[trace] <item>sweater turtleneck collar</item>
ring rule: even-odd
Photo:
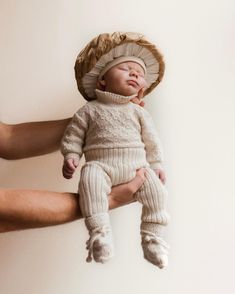
[[[109,92],[107,92],[96,89],[95,91],[97,98],[98,101],[105,103],[119,104],[123,104],[127,103],[136,96],[136,94],[129,96],[125,96]]]

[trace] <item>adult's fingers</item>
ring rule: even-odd
[[[137,97],[139,98],[137,99],[142,99],[143,97],[144,92],[145,88],[141,88],[138,93]]]
[[[144,107],[145,104],[144,101],[140,100],[143,98],[143,95],[145,88],[141,88],[137,94],[136,97],[135,97],[132,99],[131,100],[132,102],[141,106]]]
[[[136,175],[141,177],[143,180],[143,182],[146,178],[146,169],[145,168],[141,168],[136,171]]]
[[[140,104],[138,104],[142,107],[146,106],[145,105],[145,102],[144,101],[140,101]]]

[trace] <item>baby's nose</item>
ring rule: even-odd
[[[138,75],[137,71],[133,70],[131,70],[130,73],[131,76],[135,76],[137,79],[139,74]]]

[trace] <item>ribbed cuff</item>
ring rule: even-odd
[[[146,231],[151,233],[156,234],[159,236],[160,236],[162,232],[163,226],[159,225],[160,224],[152,223],[142,222],[141,225],[140,230],[141,228],[141,234],[146,234]]]
[[[110,226],[110,221],[109,214],[107,213],[100,213],[86,218],[85,221],[86,226],[89,231],[94,229],[98,227],[102,227],[102,226],[106,225]]]
[[[80,157],[77,153],[67,153],[64,157],[64,159],[67,159],[65,160],[70,159],[78,159],[79,161]]]
[[[151,168],[155,170],[156,169],[162,169],[162,163],[160,162],[153,162],[155,163],[151,163],[150,166]]]

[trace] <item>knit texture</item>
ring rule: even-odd
[[[112,258],[114,254],[114,250],[112,237],[112,233],[108,213],[103,213],[95,215],[94,215],[85,219],[85,223],[89,231],[90,238],[89,239],[86,243],[88,252],[88,256],[86,260],[87,262],[91,262],[93,257],[96,262],[103,263],[107,262],[110,258]]]
[[[61,147],[62,154],[67,158],[76,158],[80,159],[83,153],[90,150],[106,148],[145,148],[147,160],[152,168],[160,167],[163,160],[163,153],[161,143],[159,139],[151,117],[148,112],[138,105],[134,104],[129,100],[135,96],[123,96],[107,92],[96,90],[97,96],[97,100],[89,102],[76,112],[71,122],[67,128],[63,137]]]
[[[136,200],[142,204],[141,228],[142,246],[145,258],[152,263],[161,268],[167,265],[167,253],[164,249],[161,237],[161,228],[167,224],[169,218],[165,208],[167,193],[162,183],[153,170],[161,165],[162,159],[162,149],[150,115],[142,108],[130,102],[131,96],[123,96],[97,90],[97,100],[88,103],[77,112],[67,129],[62,141],[62,152],[66,158],[80,158],[84,152],[86,162],[81,171],[79,186],[79,204],[91,237],[86,244],[89,252],[87,261],[91,261],[93,255],[95,262],[104,262],[110,259],[113,254],[112,238],[108,215],[108,197],[112,186],[127,182],[134,178],[137,170],[142,167],[146,168],[146,180],[139,190],[135,194]]]
[[[141,245],[143,250],[144,258],[151,263],[157,266],[161,269],[166,267],[168,264],[168,251],[169,247],[167,243],[161,238],[159,236],[149,232],[143,233],[143,230],[142,232],[142,241]]]

